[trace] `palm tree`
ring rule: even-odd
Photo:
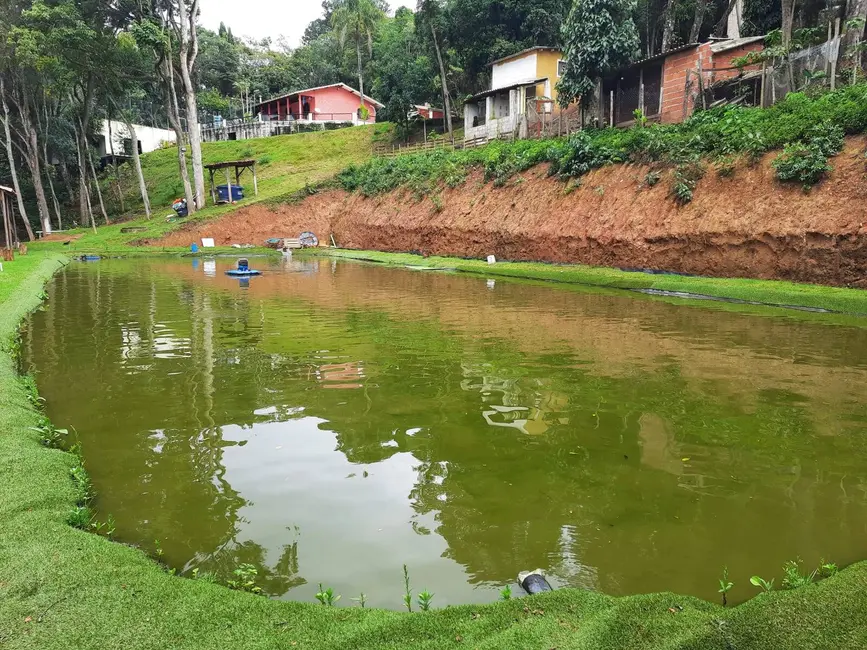
[[[345,44],[347,37],[351,37],[355,42],[358,66],[359,89],[361,97],[361,106],[366,109],[365,102],[362,57],[362,41],[366,41],[369,52],[372,54],[373,44],[373,35],[380,20],[385,16],[372,0],[340,0],[333,12],[331,18],[331,24],[337,34],[341,47]]]
[[[440,72],[440,78],[442,89],[447,128],[449,135],[453,139],[453,129],[451,112],[450,97],[447,84],[446,72],[440,48],[437,34],[435,24],[440,18],[441,7],[438,0],[418,0],[416,14],[417,18],[420,23],[426,23],[430,28],[433,44]]]

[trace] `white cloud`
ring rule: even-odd
[[[291,47],[295,47],[299,45],[305,29],[310,22],[320,17],[322,13],[321,0],[201,0],[201,25],[216,32],[221,21],[232,29],[234,35],[240,37],[251,37],[258,40],[269,36],[276,41],[279,36],[285,37]],[[402,6],[414,8],[416,4],[415,0],[390,0],[392,11]]]

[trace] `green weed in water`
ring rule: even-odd
[[[40,434],[42,444],[47,447],[55,449],[62,449],[65,441],[70,432],[66,429],[61,429],[54,427],[51,423],[46,420],[45,423],[35,427],[31,427],[32,430],[36,431]]]
[[[67,516],[67,523],[71,526],[85,531],[90,526],[92,515],[90,508],[84,505],[74,507]]]
[[[722,603],[724,607],[727,606],[727,593],[733,588],[733,583],[729,580],[728,575],[728,571],[727,567],[724,567],[722,577],[719,581],[720,588],[718,591],[718,593],[722,594]]]
[[[819,572],[819,576],[823,578],[827,578],[837,574],[839,570],[838,566],[834,563],[826,563],[823,558],[820,562]]]
[[[750,583],[755,586],[761,588],[765,592],[769,592],[773,590],[774,582],[773,578],[769,581],[764,579],[759,576],[752,576],[750,579]]]
[[[227,586],[232,589],[257,594],[262,594],[262,589],[255,582],[258,572],[254,565],[247,563],[243,563],[233,571],[234,578],[227,581]]]
[[[512,589],[510,585],[506,585],[500,592],[500,600],[504,601],[511,600],[512,596]]]
[[[216,583],[219,581],[215,573],[209,572],[201,572],[197,566],[196,568],[192,569],[191,574],[192,579],[210,583]]]
[[[795,560],[790,560],[785,563],[783,567],[783,574],[782,587],[785,589],[795,589],[812,584],[818,573],[817,569],[808,574],[801,573],[801,568],[802,560],[798,558]]]
[[[358,603],[362,609],[366,607],[367,597],[367,596],[364,592],[361,592],[358,598],[352,598],[352,600]]]
[[[314,597],[324,606],[328,606],[333,607],[340,599],[342,595],[335,594],[332,588],[323,589],[322,583],[319,583],[319,590]]]

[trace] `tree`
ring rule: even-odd
[[[453,131],[451,101],[447,83],[446,69],[444,64],[438,37],[436,25],[441,17],[441,6],[439,0],[417,0],[417,13],[419,26],[429,28],[438,64],[447,129],[450,138],[454,138]]]
[[[558,84],[559,100],[562,106],[567,106],[577,97],[585,98],[592,95],[598,80],[607,74],[631,62],[638,52],[639,41],[637,32],[632,16],[634,0],[576,0],[563,29],[563,38],[565,45],[566,69]]]
[[[400,8],[394,18],[385,20],[378,33],[374,46],[374,74],[373,93],[386,107],[380,112],[385,119],[395,124],[398,135],[405,139],[409,133],[410,125],[409,114],[414,104],[435,99],[438,93],[433,81],[434,68],[429,58],[421,53],[416,33],[414,14],[406,8]]]
[[[196,87],[194,83],[196,64],[199,47],[198,35],[196,22],[199,14],[199,0],[173,0],[177,9],[177,18],[172,11],[169,16],[178,38],[179,67],[184,93],[186,111],[187,131],[189,137],[195,192],[193,204],[197,210],[205,206],[205,195],[204,172],[202,157],[201,132],[199,126]],[[183,147],[180,140],[179,148]]]
[[[343,46],[348,36],[354,40],[356,50],[358,70],[358,77],[361,106],[365,109],[364,102],[365,98],[364,91],[362,47],[362,42],[366,41],[371,56],[373,49],[373,35],[379,22],[384,16],[382,10],[371,0],[340,0],[333,12],[331,18],[331,23],[338,36],[339,43]]]

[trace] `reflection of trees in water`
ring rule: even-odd
[[[298,548],[298,541],[283,546],[278,560],[273,567],[269,566],[266,558],[267,552],[261,545],[251,540],[237,542],[233,539],[207,556],[199,554],[188,564],[187,568],[198,568],[225,578],[231,577],[234,570],[242,564],[251,564],[257,568],[258,574],[255,579],[256,585],[260,586],[266,595],[281,596],[293,588],[306,584],[306,580],[299,575]]]
[[[526,356],[441,332],[437,322],[396,322],[377,312],[293,314],[306,339],[297,344],[297,327],[275,340],[266,334],[282,316],[245,295],[225,294],[169,277],[157,280],[147,273],[68,273],[57,288],[69,294],[51,306],[50,345],[34,346],[33,354],[50,407],[73,415],[95,475],[119,524],[148,541],[159,538],[170,562],[181,565],[190,561],[228,577],[240,562],[257,565],[264,589],[277,595],[300,583],[297,543],[283,548],[273,568],[265,564],[269,552],[252,540],[238,542],[244,524],[238,512],[247,502],[226,481],[223,450],[227,442],[221,425],[287,420],[303,412],[324,419],[337,435],[337,448],[351,463],[372,464],[406,451],[418,460],[416,484],[408,496],[418,514],[434,514],[436,532],[448,542],[447,555],[466,568],[474,582],[504,582],[521,569],[548,568],[575,584],[606,586],[618,580],[619,567],[610,562],[614,551],[628,558],[641,549],[648,564],[659,560],[664,548],[636,539],[632,523],[663,517],[666,508],[695,523],[695,548],[715,532],[697,500],[705,496],[737,498],[745,509],[754,481],[730,482],[730,472],[758,480],[767,496],[781,497],[814,526],[832,488],[845,493],[840,519],[864,503],[863,484],[831,472],[818,473],[813,458],[838,456],[849,442],[830,438],[814,444],[812,404],[780,391],[751,394],[747,405],[738,391],[719,394],[711,384],[702,392],[680,376],[677,364],[607,377],[548,358],[536,368]],[[315,371],[325,365],[326,378],[361,385],[363,390],[322,390]],[[136,352],[123,361],[121,330]],[[326,360],[311,351],[340,348]],[[84,344],[65,332],[85,331]],[[344,345],[334,331],[351,333]],[[788,474],[767,469],[790,466]]]

